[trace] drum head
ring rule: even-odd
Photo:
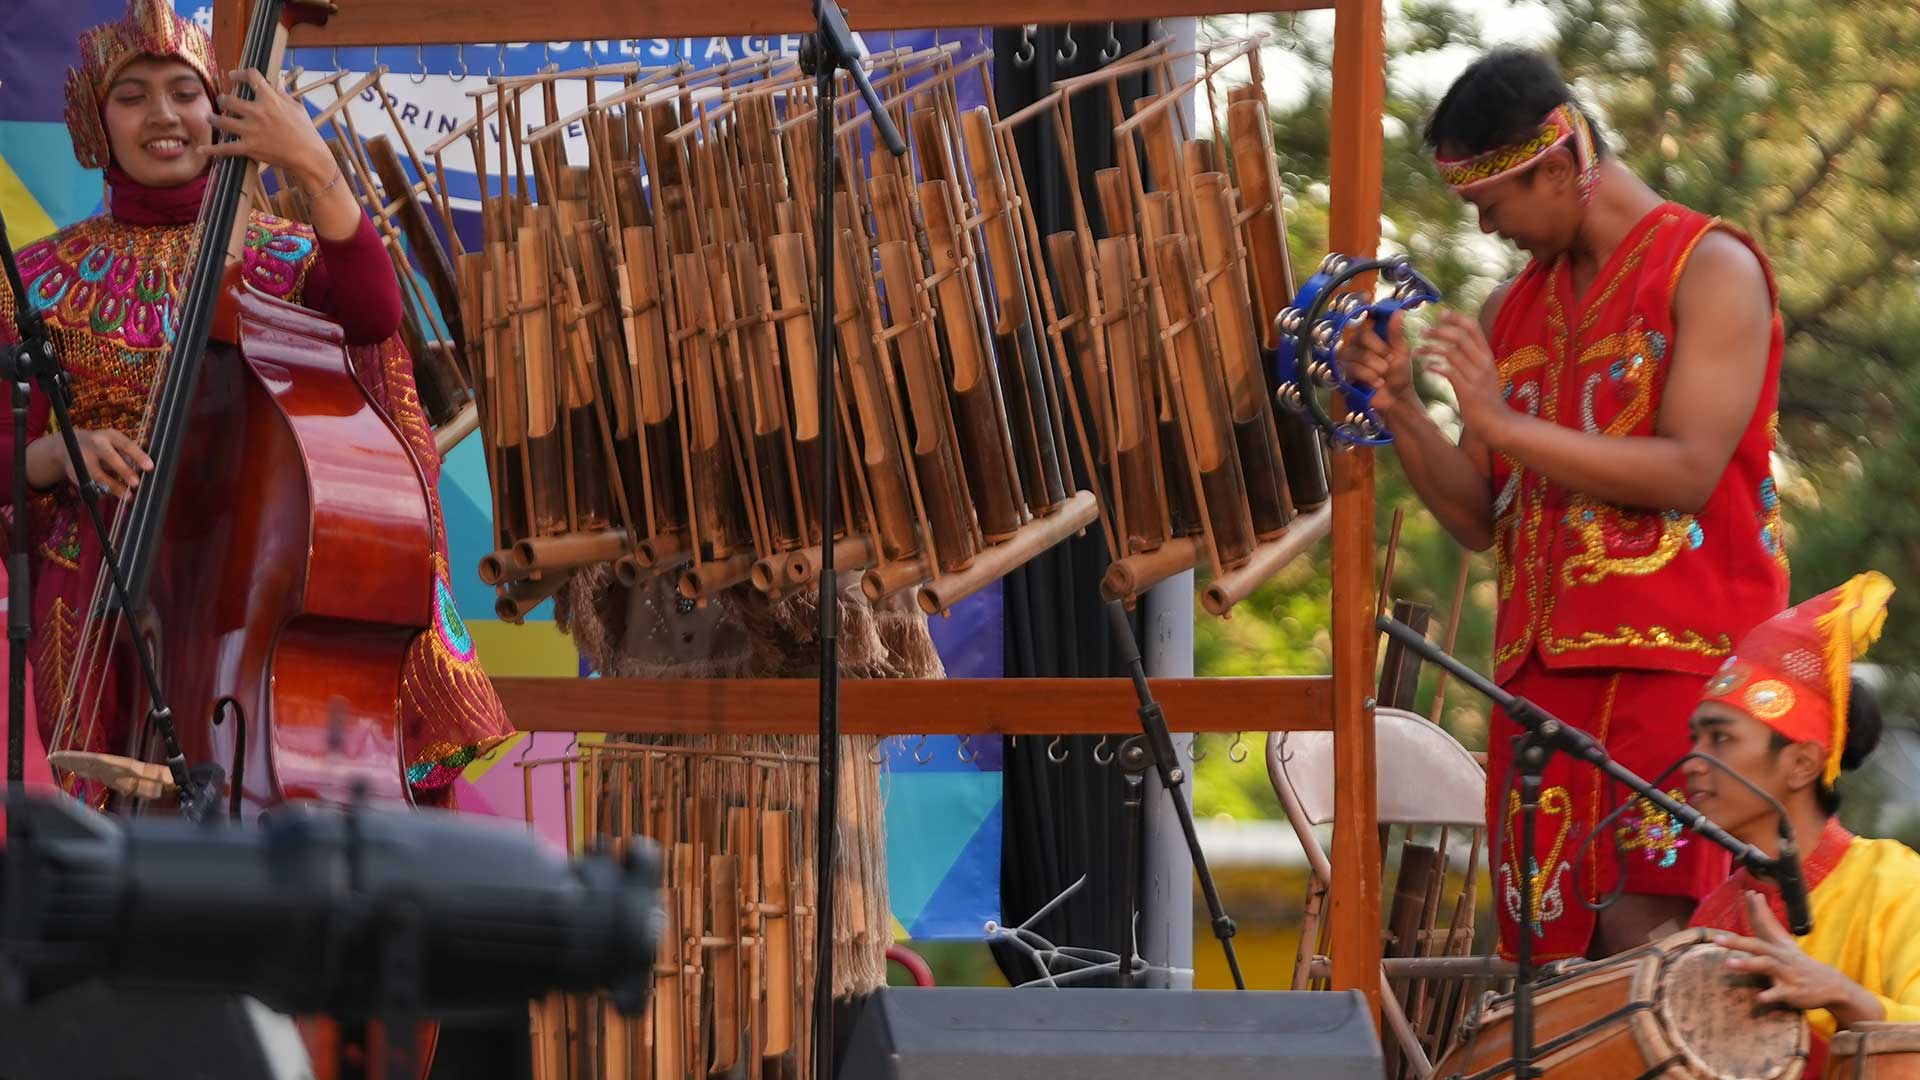
[[[1669,943],[1660,978],[1659,1004],[1653,1015],[1640,1014],[1645,1023],[1636,1025],[1652,1060],[1660,1060],[1659,1051],[1682,1057],[1696,1076],[1728,1080],[1790,1080],[1801,1075],[1807,1051],[1808,1030],[1802,1013],[1761,1005],[1755,999],[1765,980],[1729,972],[1724,965],[1733,952],[1698,938],[1685,944]],[[1660,1031],[1649,1030],[1656,1022]]]

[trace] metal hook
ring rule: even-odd
[[[416,58],[419,68],[419,73],[409,75],[410,80],[417,85],[423,84],[427,81],[428,75],[424,53],[424,44],[417,44],[416,49]]]
[[[1096,745],[1093,751],[1093,756],[1096,763],[1103,766],[1111,764],[1115,756],[1113,751],[1108,746],[1108,737],[1103,735]]]
[[[884,764],[886,755],[883,748],[888,740],[884,739],[876,739],[866,756],[869,763],[876,765]]]
[[[1207,752],[1204,742],[1199,738],[1195,738],[1189,745],[1189,758],[1196,765],[1207,758]]]
[[[1078,47],[1073,35],[1072,25],[1069,25],[1066,30],[1066,47],[1057,50],[1057,58],[1060,64],[1071,64],[1077,56]]]
[[[457,46],[457,58],[459,62],[459,75],[450,75],[450,81],[457,83],[465,81],[470,73],[464,53],[464,43]]]
[[[971,735],[961,735],[958,740],[957,755],[962,764],[972,765],[977,759],[978,753],[971,747]]]
[[[1115,24],[1110,21],[1107,25],[1107,32],[1106,41],[1099,55],[1102,63],[1110,63],[1121,55],[1123,47],[1115,32]]]
[[[1049,743],[1046,750],[1047,757],[1054,764],[1059,765],[1067,762],[1069,755],[1069,751],[1061,745],[1061,736],[1055,735]]]
[[[334,72],[339,72],[343,70],[340,62],[338,46],[334,46],[331,50],[331,55],[332,65]]]
[[[1038,28],[1038,24],[1024,24],[1022,28],[1022,41],[1013,59],[1014,65],[1018,68],[1025,68],[1030,66],[1035,58],[1035,49],[1032,35]]]
[[[542,69],[543,71],[552,66],[551,53],[551,42],[542,42],[543,52],[543,60]]]
[[[928,736],[922,734],[915,746],[912,755],[916,763],[923,766],[930,764],[933,759],[931,752],[925,750]]]
[[[505,52],[506,45],[503,41],[497,44],[497,61],[498,71],[489,73],[492,78],[504,77],[507,70],[507,64]]]
[[[1229,748],[1228,755],[1230,761],[1237,764],[1245,761],[1249,755],[1249,751],[1243,741],[1241,732],[1236,731],[1234,738]]]
[[[380,56],[380,46],[376,45],[373,49],[372,58],[371,71],[378,73],[381,69]]]

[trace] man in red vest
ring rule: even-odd
[[[1612,156],[1550,59],[1508,49],[1484,56],[1462,74],[1438,105],[1425,132],[1442,176],[1478,213],[1481,229],[1515,244],[1531,257],[1520,275],[1491,292],[1477,320],[1444,312],[1416,352],[1454,388],[1462,428],[1457,443],[1432,420],[1412,387],[1412,351],[1397,316],[1384,344],[1372,333],[1352,333],[1342,354],[1351,371],[1375,386],[1404,470],[1423,501],[1455,539],[1473,550],[1495,549],[1498,577],[1494,676],[1505,689],[1596,735],[1625,766],[1651,778],[1689,750],[1688,719],[1705,683],[1741,637],[1788,602],[1777,497],[1770,474],[1783,336],[1773,276],[1754,242],[1719,221],[1665,200]],[[1536,958],[1611,955],[1685,923],[1698,900],[1728,875],[1724,854],[1681,833],[1652,806],[1637,807],[1584,845],[1597,822],[1622,798],[1590,766],[1556,756],[1545,778],[1535,853],[1518,861],[1518,779],[1510,769],[1517,724],[1496,712],[1489,738],[1489,827],[1508,838],[1493,871],[1502,951],[1510,956],[1521,914],[1517,872],[1531,873]],[[1597,917],[1587,905],[1619,886],[1624,894]],[[1674,774],[1664,784],[1679,795],[1684,782]]]

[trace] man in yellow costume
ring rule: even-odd
[[[1728,966],[1770,980],[1761,1001],[1806,1011],[1815,1036],[1807,1076],[1820,1076],[1832,1033],[1868,1022],[1920,1022],[1920,856],[1898,841],[1855,837],[1838,822],[1835,782],[1841,773],[1858,767],[1878,742],[1882,720],[1869,689],[1852,676],[1851,664],[1879,634],[1894,587],[1884,575],[1872,571],[1783,612],[1751,631],[1710,682],[1691,722],[1695,751],[1716,759],[1780,802],[1801,853],[1813,924],[1812,933],[1796,940],[1788,931],[1778,888],[1741,870],[1702,902],[1691,925],[1719,929],[1718,942],[1740,952]],[[1775,855],[1780,824],[1769,804],[1704,761],[1686,763],[1688,801],[1740,839]]]

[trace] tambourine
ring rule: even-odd
[[[1394,437],[1370,404],[1374,388],[1348,381],[1337,362],[1337,347],[1346,325],[1365,311],[1373,328],[1384,342],[1392,314],[1440,300],[1440,292],[1403,257],[1358,261],[1336,253],[1328,255],[1315,274],[1304,283],[1291,304],[1275,317],[1277,347],[1272,362],[1281,406],[1311,417],[1335,442],[1372,446],[1390,445]],[[1348,281],[1375,270],[1392,288],[1389,295],[1370,304],[1362,294],[1340,292]],[[1321,396],[1328,392],[1340,395],[1338,419]]]

